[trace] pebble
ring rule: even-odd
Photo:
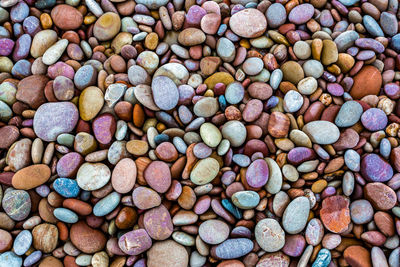
[[[255,207],[259,204],[260,198],[258,194],[256,192],[252,191],[241,191],[234,193],[231,198],[234,205],[242,209],[251,209]]]
[[[111,177],[111,172],[109,168],[105,164],[101,163],[84,163],[79,169],[77,173],[76,178],[78,185],[81,189],[89,191],[97,190],[107,184]]]
[[[373,182],[385,182],[389,180],[393,177],[393,170],[391,166],[383,159],[378,155],[373,153],[364,156],[361,161],[361,172],[364,178],[365,177],[368,181]]]
[[[213,245],[219,244],[225,241],[229,236],[229,226],[225,223],[224,222],[219,220],[212,219],[206,221],[201,224],[198,231],[199,231],[199,235],[200,237],[205,243]]]
[[[286,11],[284,7],[281,3],[274,3],[268,7],[266,14],[267,22],[268,22],[268,26],[272,28],[276,28],[282,25],[286,20],[287,16]]]
[[[253,38],[261,36],[265,31],[267,27],[267,21],[265,17],[258,9],[249,8],[240,11],[236,13],[231,17],[229,21],[229,25],[232,31],[236,34],[242,37],[247,38]]]
[[[325,227],[330,231],[334,233],[342,233],[348,229],[350,222],[350,217],[349,200],[342,196],[332,196],[323,200],[322,204],[322,208],[320,212],[321,219]]]
[[[352,126],[357,123],[360,119],[362,114],[363,114],[363,109],[361,105],[356,101],[347,101],[341,106],[339,111],[337,115],[336,114],[335,122],[336,126],[341,127],[348,127]]]
[[[370,203],[366,200],[362,199],[361,200],[357,200],[351,203],[350,208],[350,213],[352,221],[357,224],[365,224],[369,222],[373,219],[374,212],[372,207]]]
[[[273,219],[263,219],[257,223],[255,230],[255,234],[256,240],[258,244],[261,248],[267,252],[275,252],[280,250],[285,244],[285,232],[277,221]]]
[[[310,20],[313,17],[314,13],[314,7],[310,4],[302,4],[293,8],[290,12],[288,16],[289,21],[296,24],[303,24]]]
[[[199,185],[203,185],[208,183],[212,181],[217,175],[219,171],[219,165],[218,161],[213,158],[209,157],[210,158],[203,159],[197,162],[195,166],[193,168],[190,174],[190,179],[194,184]]]
[[[118,243],[120,249],[125,253],[129,255],[138,255],[144,252],[150,248],[152,244],[152,240],[144,229],[137,229],[139,230],[134,230],[126,233],[119,238]]]
[[[33,120],[33,128],[37,136],[42,139],[46,141],[55,141],[58,135],[71,132],[75,127],[78,121],[78,110],[74,104],[67,102],[59,102],[57,103],[48,103],[41,105],[35,113]]]
[[[305,228],[309,214],[310,210],[310,203],[307,197],[297,197],[289,203],[285,210],[283,214],[282,221],[282,225],[286,232],[290,234],[296,234],[300,232]]]
[[[147,266],[149,267],[164,266],[168,267],[179,266],[188,266],[189,261],[189,257],[188,253],[185,249],[185,247],[172,240],[165,240],[167,241],[155,242],[147,253]]]
[[[244,238],[236,238],[234,239],[229,239],[211,249],[211,255],[215,255],[216,258],[223,259],[233,259],[241,257],[247,254],[252,250],[254,245],[253,244],[250,239]]]
[[[325,145],[327,144],[331,144],[335,142],[339,139],[340,133],[340,132],[336,125],[330,122],[326,121],[315,121],[307,123],[303,128],[302,131],[304,132],[310,137],[311,141],[317,144],[321,144]]]
[[[375,108],[370,108],[363,113],[361,117],[361,121],[364,127],[370,131],[378,131],[384,129],[388,122],[387,116],[386,115],[381,109]]]
[[[21,221],[27,218],[31,210],[32,203],[29,195],[26,191],[22,190],[14,190],[6,192],[5,191],[2,201],[2,206],[7,215],[12,219],[17,221]]]

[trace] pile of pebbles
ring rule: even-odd
[[[400,102],[400,63],[399,0],[261,0],[234,0],[228,1],[184,0],[0,0],[0,267],[36,266],[45,267],[73,266],[196,267],[296,267],[400,267]]]

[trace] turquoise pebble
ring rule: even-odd
[[[239,208],[244,209],[250,209],[254,208],[259,204],[260,198],[258,194],[256,192],[252,191],[240,191],[233,194],[231,199],[232,199],[233,204]]]
[[[27,230],[24,230],[20,232],[15,239],[13,245],[13,249],[16,255],[22,255],[26,253],[29,249],[32,243],[32,236],[31,232]]]
[[[223,199],[221,202],[224,208],[226,209],[238,219],[240,219],[242,218],[242,214],[240,210],[235,206],[227,199]]]
[[[56,208],[53,212],[53,214],[57,219],[66,223],[75,223],[78,221],[78,217],[76,213],[68,209],[64,208]]]
[[[5,252],[0,255],[0,267],[18,267],[22,266],[22,258],[16,255],[14,252],[8,251],[9,252]]]
[[[66,178],[58,178],[54,181],[53,186],[55,191],[61,195],[66,198],[74,198],[78,196],[79,194],[80,189],[76,181],[77,180]]]
[[[318,253],[317,257],[312,266],[313,267],[328,267],[331,261],[331,254],[329,250],[324,248],[318,252]]]
[[[93,214],[96,216],[101,217],[106,215],[113,211],[118,205],[120,201],[121,197],[119,193],[115,192],[112,192],[112,193],[108,195],[104,198],[98,202],[96,204],[93,209]]]

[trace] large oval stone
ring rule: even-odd
[[[111,172],[109,168],[105,164],[101,163],[84,163],[79,169],[77,173],[77,182],[80,188],[84,190],[91,191],[96,190],[102,187],[107,184],[111,176]]]
[[[389,163],[388,163],[384,160],[379,155],[372,153],[367,155],[366,155],[362,158],[361,165],[361,174],[362,174],[364,178],[371,182],[385,182],[389,180],[393,177],[393,170]]]
[[[160,109],[165,110],[170,110],[174,108],[178,103],[179,98],[179,94],[178,89],[175,83],[169,77],[163,76],[158,76],[153,79],[151,87],[153,96],[154,102]]]
[[[325,228],[334,233],[341,233],[346,231],[351,221],[350,217],[349,202],[348,198],[339,195],[337,196],[333,196],[326,198],[322,201],[322,208],[320,211],[320,216]]]
[[[382,84],[382,76],[378,69],[371,65],[367,65],[360,70],[354,78],[354,82],[350,92],[351,96],[355,99],[360,99],[367,95],[378,95]]]
[[[217,160],[213,158],[209,157],[210,158],[203,159],[198,162],[193,168],[191,173],[190,174],[190,178],[193,183],[197,185],[203,185],[208,183],[212,181],[217,175],[219,171],[219,164]]]
[[[24,168],[16,172],[12,179],[12,184],[14,188],[19,189],[28,190],[36,187],[45,183],[50,178],[51,172],[50,168],[47,165],[43,164],[39,164],[35,165],[32,165]]]
[[[310,210],[310,200],[306,197],[302,196],[296,198],[289,203],[284,212],[282,219],[282,223],[283,227],[287,233],[292,234],[296,234],[301,232],[305,228],[309,214]]]
[[[173,231],[173,227],[171,217],[169,212],[163,204],[159,206],[151,209],[145,212],[143,219],[143,223],[146,230],[149,235],[152,239],[159,240],[164,240],[170,237]]]
[[[252,8],[248,8],[234,14],[229,21],[229,25],[232,31],[236,34],[242,37],[247,38],[253,38],[261,36],[265,31],[267,27],[267,21],[263,13],[256,9]]]
[[[246,180],[248,184],[252,187],[257,188],[259,188],[263,186],[267,183],[269,176],[269,170],[268,165],[265,160],[261,159],[258,159],[251,163],[246,172]]]
[[[314,143],[325,145],[328,144],[332,144],[336,142],[339,138],[340,136],[340,132],[337,126],[334,124],[328,121],[313,121],[308,123],[303,127],[302,131],[306,133]]]
[[[77,107],[70,102],[57,102],[55,103],[46,103],[39,107],[34,116],[33,123],[33,128],[37,136],[43,140],[48,142],[55,141],[59,134],[71,132],[75,127],[78,121],[79,116]]]

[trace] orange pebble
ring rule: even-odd
[[[42,13],[40,16],[40,21],[43,29],[49,29],[53,26],[53,22],[49,14],[47,13]]]
[[[68,229],[65,223],[61,222],[57,222],[57,227],[59,232],[59,236],[60,240],[65,241],[68,239]]]

